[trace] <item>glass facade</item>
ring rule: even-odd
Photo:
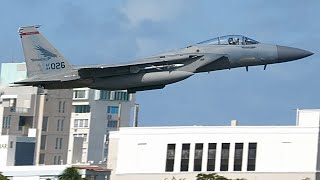
[[[257,143],[249,143],[248,158],[247,171],[255,171],[256,165],[256,155],[257,147]]]
[[[189,167],[190,150],[190,144],[182,144],[181,160],[180,171],[188,171]]]
[[[108,106],[107,109],[107,113],[112,114],[118,114],[119,107],[117,106]]]
[[[229,155],[230,147],[230,143],[222,143],[221,156],[220,171],[228,171],[229,161]]]
[[[88,105],[74,105],[74,112],[77,113],[89,113],[90,111],[90,106]]]
[[[193,172],[199,171],[203,171],[202,165],[206,166],[206,171],[242,171],[243,167],[243,164],[246,164],[247,166],[247,171],[255,171],[256,167],[256,161],[257,143],[248,143],[249,147],[247,151],[248,155],[247,164],[246,163],[246,159],[243,159],[244,147],[244,143],[234,143],[234,146],[231,146],[231,143],[221,143],[221,152],[220,150],[221,156],[217,156],[217,149],[218,143],[208,143],[208,148],[204,149],[205,145],[204,143],[194,143],[194,154],[190,154],[190,148],[192,144],[190,143],[183,143],[181,147],[181,159],[177,161],[180,165],[180,172],[190,172],[189,163],[190,165],[190,159],[194,159],[193,168]],[[174,172],[175,154],[176,144],[167,144],[166,165],[165,172]],[[230,160],[230,147],[234,147],[234,157],[233,165]],[[220,159],[220,169],[216,169],[216,161]],[[203,162],[203,154],[207,152],[207,159]],[[228,169],[230,164],[232,168]]]
[[[234,171],[241,171],[242,167],[243,150],[243,143],[236,143],[235,146],[234,161]]]
[[[114,128],[116,128],[118,125],[118,121],[116,120],[108,120],[107,127]]]
[[[176,145],[174,144],[168,144],[167,147],[166,165],[165,170],[167,172],[173,172],[174,168],[175,151],[175,149]]]
[[[86,97],[86,90],[74,90],[73,94],[73,98],[76,99],[85,99]]]
[[[194,171],[201,171],[202,167],[202,163],[203,149],[203,143],[196,143],[195,146],[194,162]]]
[[[100,93],[100,98],[101,100],[118,101],[129,101],[130,94],[124,91],[113,91],[101,90]]]
[[[214,171],[215,169],[216,152],[216,143],[209,143],[208,148],[208,154],[207,167],[207,171]]]

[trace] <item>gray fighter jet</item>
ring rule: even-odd
[[[19,32],[22,42],[25,59],[27,67],[27,79],[14,83],[17,84],[31,86],[38,86],[47,89],[64,89],[84,87],[103,90],[126,90],[131,93],[139,91],[164,88],[168,84],[174,83],[188,78],[197,73],[228,69],[242,67],[246,67],[247,71],[249,66],[263,65],[265,70],[268,64],[287,62],[303,58],[311,55],[314,53],[305,50],[277,45],[265,44],[241,35],[233,35],[223,36],[202,42],[180,49],[141,59],[142,60],[126,64],[108,65],[102,65],[78,67],[73,67],[38,31],[39,26],[32,26],[20,27]]]

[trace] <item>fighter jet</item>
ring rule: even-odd
[[[254,66],[263,65],[265,70],[268,64],[282,63],[308,57],[314,53],[296,48],[262,43],[242,35],[229,35],[219,37],[191,45],[187,47],[156,55],[141,59],[131,63],[112,65],[97,65],[78,67],[73,66],[42,36],[38,30],[40,25],[30,26],[20,27],[18,31],[21,39],[27,68],[27,79],[14,83],[25,86],[36,86],[48,89],[65,89],[85,87],[102,90],[126,90],[131,93],[138,91],[142,91],[156,89],[162,89],[167,85],[181,81],[190,77],[197,73],[244,67]]]

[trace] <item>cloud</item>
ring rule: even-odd
[[[178,17],[181,12],[182,12],[183,8],[183,1],[181,0],[174,0],[176,1],[166,0],[159,1],[153,0],[129,0],[131,1],[127,1],[123,8],[120,10],[128,19],[133,26],[137,26],[141,23],[145,21],[159,22],[166,21],[170,21]]]

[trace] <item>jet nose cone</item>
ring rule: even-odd
[[[296,48],[294,48],[283,46],[279,46],[277,45],[278,58],[280,62],[292,61],[295,60],[307,57],[313,55],[313,53],[308,51]]]

